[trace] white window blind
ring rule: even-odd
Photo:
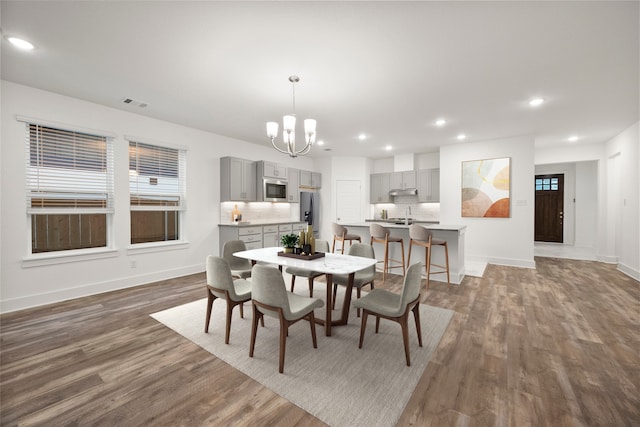
[[[152,210],[167,211],[172,210],[181,211],[186,209],[185,184],[185,164],[186,152],[182,149],[169,148],[135,141],[129,141],[129,174],[131,210]]]
[[[60,129],[27,122],[26,150],[27,154],[27,214],[50,214],[113,213],[113,145],[110,137]]]

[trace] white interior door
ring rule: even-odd
[[[336,180],[336,222],[341,223],[358,222],[362,221],[361,214],[361,201],[362,197],[361,190],[361,180]]]

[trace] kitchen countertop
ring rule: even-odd
[[[253,221],[243,221],[236,223],[219,223],[218,226],[231,227],[246,227],[268,225],[294,224],[299,224],[303,223],[306,224],[306,221],[284,220],[257,220]]]
[[[461,232],[466,229],[466,225],[457,225],[421,222],[419,221],[413,221],[419,224],[428,229],[432,230],[455,231]],[[395,229],[408,229],[409,225],[389,223],[382,220],[381,221],[375,220],[370,221],[368,220],[364,222],[357,222],[341,224],[347,227],[369,227],[372,222],[379,223],[384,226],[388,228]]]

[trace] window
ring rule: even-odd
[[[535,191],[558,191],[558,182],[559,182],[558,178],[535,178]]]
[[[164,147],[133,141],[129,141],[129,163],[131,238],[131,244],[172,241],[182,240],[181,231],[185,206],[185,150]]]
[[[104,247],[108,246],[108,231],[109,218],[113,213],[113,143],[110,137],[68,130],[27,122],[26,148],[27,152],[27,213],[29,217],[31,234],[30,249],[31,254],[40,253]]]

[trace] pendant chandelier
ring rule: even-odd
[[[299,155],[306,155],[310,150],[316,138],[316,120],[312,119],[304,119],[305,146],[298,150],[295,141],[295,125],[296,121],[295,110],[295,85],[300,80],[298,76],[290,76],[288,80],[292,83],[293,95],[293,114],[283,116],[283,143],[276,143],[275,139],[278,133],[278,122],[267,122],[266,127],[267,131],[267,135],[271,140],[273,147],[278,151],[295,158]]]

